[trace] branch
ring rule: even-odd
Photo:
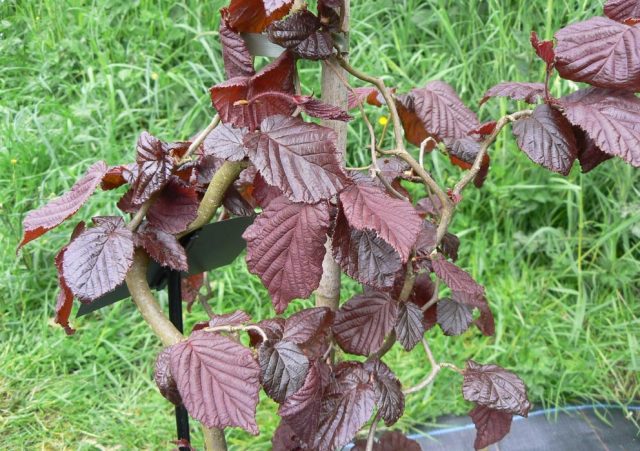
[[[380,410],[378,410],[370,427],[370,428],[367,439],[365,451],[373,451],[373,447],[374,443],[375,435],[378,423],[380,419]]]
[[[431,371],[425,379],[413,387],[403,390],[403,393],[406,395],[420,391],[430,385],[435,379],[442,368],[448,368],[462,374],[462,370],[450,363],[443,362],[441,363],[436,362],[436,361],[426,339],[422,338],[422,343],[431,366]]]
[[[178,164],[178,166],[184,163],[189,159],[192,154],[203,142],[210,133],[216,128],[220,121],[220,117],[217,113],[213,118],[209,125],[202,131],[190,145]]]
[[[264,342],[268,342],[268,337],[264,330],[260,327],[256,325],[222,325],[218,326],[208,327],[202,329],[208,332],[229,332],[246,331],[253,330],[260,334]]]
[[[185,338],[175,327],[164,314],[158,302],[152,292],[147,281],[147,267],[149,262],[149,258],[143,250],[137,249],[134,255],[134,262],[126,277],[126,283],[134,302],[138,308],[144,319],[149,325],[165,346],[171,346],[181,341]],[[225,437],[222,429],[212,428],[208,428],[202,426],[206,447],[206,449],[214,451],[226,451],[227,447]]]
[[[182,232],[178,237],[183,236],[207,224],[215,214],[217,210],[222,204],[227,189],[235,180],[243,169],[247,167],[247,162],[232,162],[226,161],[215,173],[198,208],[197,217],[189,226],[186,231]]]

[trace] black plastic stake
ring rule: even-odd
[[[183,329],[182,304],[181,283],[181,276],[180,272],[171,270],[168,275],[168,281],[169,317],[174,326],[182,333]],[[183,439],[190,440],[189,425],[188,415],[184,405],[175,406],[175,412],[178,440]],[[185,451],[189,449],[184,447],[180,447],[180,451]]]

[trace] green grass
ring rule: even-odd
[[[100,2],[0,1],[0,240],[0,284],[4,298],[0,305],[0,435],[6,449],[133,449],[169,449],[174,432],[171,407],[159,396],[152,381],[153,358],[161,347],[128,301],[73,322],[79,332],[69,339],[51,322],[57,289],[52,258],[71,232],[72,224],[53,231],[15,257],[23,214],[64,190],[97,158],[112,164],[133,160],[135,139],[143,128],[169,140],[185,139],[205,125],[212,113],[206,89],[223,78],[217,38],[217,14],[222,2],[162,2],[149,0]],[[638,398],[640,303],[640,174],[620,161],[612,161],[584,176],[576,168],[566,179],[531,164],[517,149],[507,131],[492,149],[492,172],[483,190],[468,190],[452,228],[462,239],[460,263],[485,284],[497,321],[497,336],[486,339],[474,331],[457,338],[444,337],[438,329],[428,333],[436,356],[461,365],[468,357],[516,369],[529,385],[530,396],[537,406],[562,405],[576,400],[597,399],[625,405]],[[429,1],[353,0],[352,62],[403,90],[436,78],[451,82],[469,105],[476,105],[485,89],[502,80],[540,80],[543,70],[527,42],[530,29],[547,38],[563,24],[600,13],[599,1]],[[233,266],[215,271],[214,308],[224,312],[242,305],[257,319],[273,314],[267,295],[257,278],[247,273],[241,258]],[[409,431],[443,413],[464,413],[470,408],[460,397],[460,377],[439,377],[432,388],[410,398],[400,426]],[[266,449],[277,421],[272,401],[264,401],[257,414],[263,434],[256,439],[238,430],[228,434],[233,449]],[[394,348],[386,360],[407,386],[418,381],[429,371],[420,348],[409,357]],[[350,128],[349,161],[355,165],[366,164],[366,130],[358,120]],[[99,193],[81,210],[79,217],[114,213],[117,193]],[[459,172],[435,153],[427,160],[437,179],[451,184]],[[494,118],[519,107],[511,102],[495,100],[478,110],[482,119]],[[317,66],[305,63],[302,78],[304,90],[318,92]],[[553,93],[566,92],[576,85],[555,79]],[[205,316],[197,307],[187,320],[189,325]],[[352,282],[342,295],[345,300],[356,287]],[[385,112],[369,109],[372,120]],[[194,426],[195,445],[202,443]]]

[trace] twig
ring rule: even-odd
[[[264,342],[268,342],[268,337],[265,332],[262,328],[256,325],[222,325],[218,326],[208,327],[202,329],[208,332],[229,332],[246,331],[253,330],[260,334]]]
[[[178,164],[178,166],[182,164],[188,160],[192,154],[202,143],[211,132],[216,128],[220,121],[220,117],[217,113],[213,118],[209,125],[202,131],[190,145],[185,153],[182,157]]]
[[[428,137],[422,141],[420,145],[419,160],[419,162],[420,166],[424,167],[424,154],[426,149],[427,143],[428,145],[431,141],[432,142],[437,145],[437,142],[432,137]]]
[[[436,278],[435,282],[434,291],[431,298],[426,304],[421,307],[421,309],[423,312],[427,310],[432,306],[438,302],[438,294],[439,279]]]
[[[142,204],[133,217],[127,226],[127,229],[133,232],[137,229],[143,220],[145,216],[155,200],[156,196],[154,194]]]
[[[199,294],[198,299],[203,308],[209,317],[210,318],[214,318],[215,314],[209,304],[208,300],[212,298],[213,294],[208,276],[206,272],[204,276],[204,281],[203,285],[205,286],[206,290],[205,295]]]
[[[462,370],[453,364],[444,362],[438,363],[435,359],[426,339],[422,338],[423,347],[431,366],[431,370],[428,376],[422,381],[416,385],[402,391],[406,395],[420,391],[430,385],[435,379],[441,369],[448,368],[462,374]]]
[[[382,411],[378,410],[370,427],[367,439],[365,451],[373,451],[374,440],[377,427],[380,417],[381,412]]]

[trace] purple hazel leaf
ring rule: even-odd
[[[241,310],[237,310],[231,313],[219,315],[214,315],[210,320],[208,324],[209,327],[224,326],[236,326],[251,321],[251,317],[245,312]]]
[[[570,124],[559,111],[548,105],[544,104],[536,107],[531,116],[520,119],[513,124],[513,131],[519,147],[523,150],[532,161],[550,170],[564,175],[568,175],[575,160],[578,152],[576,140]]]
[[[523,381],[515,374],[496,365],[482,365],[468,359],[463,375],[463,382],[462,391],[465,400],[490,408],[526,417],[531,407],[527,397],[526,387]]]
[[[512,421],[513,414],[489,408],[478,404],[469,414],[477,430],[474,446],[475,450],[480,450],[486,448],[495,443],[501,440],[509,433]]]
[[[307,358],[296,344],[284,340],[278,342],[273,345],[269,342],[263,344],[259,349],[258,359],[261,367],[261,381],[266,393],[277,402],[281,403],[296,392],[303,386],[309,367],[309,362]]]
[[[101,182],[102,178],[109,168],[103,161],[99,161],[90,167],[82,178],[76,182],[70,190],[61,196],[50,201],[44,206],[29,212],[23,221],[23,225],[24,235],[18,247],[18,251],[24,245],[40,236],[59,225],[67,219],[75,214],[79,209],[89,198]]]
[[[247,243],[247,265],[251,273],[258,274],[271,295],[274,307],[278,313],[282,313],[292,299],[308,297],[318,286],[322,273],[322,262],[326,249],[324,244],[329,227],[330,214],[328,204],[322,203],[313,205],[292,203],[283,196],[272,201],[245,232],[243,236]]]
[[[226,77],[228,79],[238,76],[250,77],[255,74],[253,59],[243,39],[240,34],[233,31],[228,25],[225,20],[221,20],[219,30],[223,58]]]
[[[474,295],[484,295],[484,288],[480,285],[465,271],[454,264],[446,260],[441,256],[437,256],[432,259],[433,271],[448,287],[455,291],[460,291]]]
[[[136,246],[142,247],[146,250],[150,257],[162,266],[168,267],[177,271],[187,271],[188,267],[186,251],[174,235],[152,226],[147,223],[143,223],[134,234],[134,242]]]
[[[546,40],[540,41],[536,32],[532,30],[530,37],[530,41],[538,56],[540,58],[547,64],[547,67],[551,67],[555,61],[554,42],[550,40]]]
[[[258,434],[258,428],[255,419],[256,408],[258,401],[260,367],[249,350],[237,342],[219,334],[214,334],[202,331],[196,331],[186,340],[171,347],[171,355],[170,370],[175,380],[184,405],[191,416],[210,428],[240,427],[253,434]]]
[[[396,322],[397,314],[397,303],[386,293],[376,292],[366,294],[356,295],[340,307],[336,314],[332,329],[334,337],[341,348],[348,353],[367,356],[376,351],[382,346],[385,338],[393,328]]]
[[[608,17],[619,22],[623,22],[629,19],[640,19],[640,0],[608,0],[604,6],[604,14]]]
[[[170,152],[168,144],[161,141],[145,131],[140,136],[137,143],[137,152],[135,174],[137,175],[131,184],[132,194],[131,202],[136,205],[140,205],[151,197],[152,194],[159,190],[168,182],[174,167],[174,160]]]
[[[172,348],[170,347],[164,349],[157,357],[155,365],[154,379],[162,396],[178,407],[182,402],[175,380],[171,374],[170,364]]]
[[[390,426],[396,423],[403,414],[405,406],[405,400],[400,381],[388,366],[381,361],[377,359],[371,362],[365,362],[365,369],[373,375],[376,398],[376,404],[380,412],[380,416],[384,421],[386,426]]]
[[[327,307],[316,307],[302,310],[289,317],[285,322],[283,339],[296,344],[303,344],[307,342],[317,335],[323,332],[331,326],[335,315],[333,311]]]
[[[222,160],[235,161],[242,161],[246,156],[246,151],[243,144],[243,139],[247,132],[247,128],[236,128],[227,124],[220,124],[206,137],[203,143],[204,152],[202,156],[213,156]]]
[[[254,131],[264,119],[276,114],[289,115],[295,110],[295,106],[285,99],[273,98],[266,101],[253,101],[254,98],[266,92],[275,91],[293,94],[295,90],[293,81],[295,71],[294,56],[289,52],[284,52],[281,56],[266,66],[252,77],[236,77],[218,84],[209,89],[213,106],[219,112],[222,122],[239,128],[246,127]]]
[[[303,58],[313,60],[319,60],[329,58],[333,53],[333,40],[330,33],[321,29],[321,23],[318,17],[307,10],[303,10],[295,13],[282,20],[275,22],[268,27],[267,34],[269,40],[283,47],[290,49],[297,55]]]
[[[415,243],[422,226],[422,221],[417,212],[409,202],[389,196],[377,186],[366,183],[356,182],[339,193],[343,212],[350,226],[358,230],[373,230],[380,237],[394,248],[401,255],[402,262],[406,262]]]
[[[437,304],[437,320],[445,335],[452,336],[460,335],[466,331],[471,324],[473,319],[471,310],[468,306],[453,299],[442,299]]]
[[[508,97],[514,100],[521,100],[531,104],[534,104],[544,97],[545,91],[545,85],[541,83],[511,82],[502,82],[487,90],[480,102],[480,106],[491,98],[498,97]]]
[[[356,434],[370,418],[375,404],[375,391],[370,381],[369,373],[362,368],[362,364],[357,362],[343,362],[336,370],[336,376],[335,383],[329,386],[324,398],[318,431],[312,449],[331,450],[340,448],[350,442]]]
[[[412,302],[404,302],[399,304],[398,310],[398,314],[395,326],[396,338],[406,351],[412,350],[416,344],[420,342],[425,332],[425,325],[423,319],[423,312],[417,305]]]
[[[560,99],[560,103],[564,115],[574,126],[578,126],[585,131],[588,137],[592,139],[600,150],[608,154],[617,156],[636,167],[640,167],[640,99],[630,92],[626,91],[591,88],[586,88]]]
[[[555,36],[557,40],[556,55],[556,68],[562,78],[579,82],[585,82],[601,88],[618,88],[633,91],[640,91],[640,23],[633,26],[618,22],[605,17],[595,17],[585,21],[574,23],[556,32]]]
[[[196,219],[199,203],[198,194],[194,188],[185,184],[179,178],[172,176],[154,200],[147,213],[147,219],[150,225],[168,233],[174,234],[182,232],[187,229],[188,225]]]
[[[134,246],[132,233],[126,228],[123,220],[118,217],[107,217],[103,218],[93,218],[97,225],[83,232],[68,245],[63,264],[63,276],[69,288],[76,297],[82,301],[91,301],[116,288],[124,279],[133,261]]]
[[[361,283],[382,289],[391,288],[398,272],[402,269],[401,258],[394,248],[380,237],[372,230],[357,230],[350,227],[342,211],[339,211],[332,239],[333,256],[346,274]]]
[[[278,188],[294,202],[316,203],[330,198],[342,190],[348,181],[341,167],[341,157],[335,146],[336,139],[334,130],[291,117],[278,115],[266,118],[261,125],[261,131],[247,134],[244,141],[249,157],[267,183]]]

